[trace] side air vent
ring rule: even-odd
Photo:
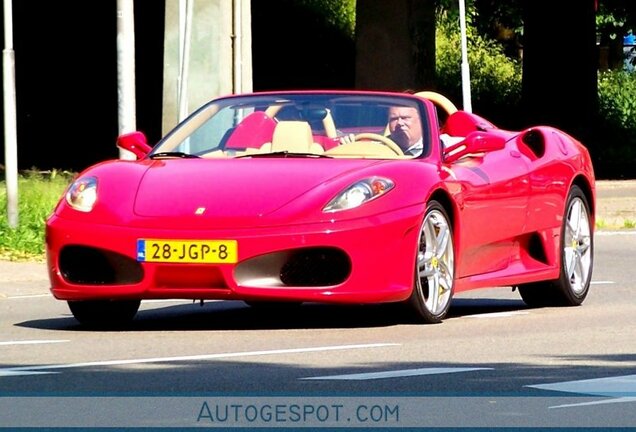
[[[531,257],[536,260],[544,264],[548,264],[548,262],[543,243],[540,236],[536,233],[533,233],[530,237],[528,243],[528,252]]]
[[[544,155],[545,151],[545,137],[541,131],[532,129],[523,134],[521,138],[521,142],[532,154],[535,158],[540,158]]]

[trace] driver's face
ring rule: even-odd
[[[422,138],[422,128],[418,110],[412,107],[393,107],[389,109],[389,129],[392,139],[405,150],[417,142]]]

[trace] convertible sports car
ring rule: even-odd
[[[454,293],[482,287],[514,287],[529,306],[580,305],[587,295],[592,274],[595,185],[593,169],[588,152],[576,139],[552,127],[538,126],[519,131],[501,130],[480,116],[457,109],[446,97],[430,91],[415,94],[361,91],[293,91],[256,93],[218,98],[201,107],[151,148],[140,131],[119,137],[117,145],[135,154],[138,160],[110,160],[86,169],[73,181],[46,223],[46,243],[51,289],[55,298],[67,301],[74,316],[84,325],[120,325],[133,319],[143,299],[240,299],[252,306],[298,304],[303,302],[362,303],[401,302],[423,323],[437,323],[446,316]],[[422,138],[406,152],[400,131],[409,121],[412,131],[422,130]]]

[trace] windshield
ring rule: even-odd
[[[422,111],[424,107],[416,98],[408,97],[346,93],[281,93],[262,95],[235,96],[215,100],[199,109],[167,135],[151,152],[150,157],[192,157],[215,158],[252,157],[313,157],[390,159],[418,157],[426,153],[429,148],[427,126],[420,120],[427,118]]]

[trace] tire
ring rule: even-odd
[[[443,206],[439,202],[432,200],[428,204],[424,219],[419,232],[415,265],[415,277],[413,290],[409,302],[410,306],[418,321],[430,324],[439,323],[444,319],[449,310],[454,290],[454,278],[455,270],[453,232],[449,217]]]
[[[127,325],[132,321],[140,306],[141,300],[93,300],[89,301],[68,301],[69,307],[74,317],[82,324],[90,327],[109,328],[118,328]]]
[[[570,190],[566,204],[566,209],[561,229],[560,244],[561,253],[560,262],[560,274],[557,280],[532,283],[519,286],[519,292],[524,302],[530,307],[557,306],[576,306],[581,305],[588,293],[592,276],[593,264],[593,228],[590,216],[590,206],[588,200],[579,187],[575,185]]]

